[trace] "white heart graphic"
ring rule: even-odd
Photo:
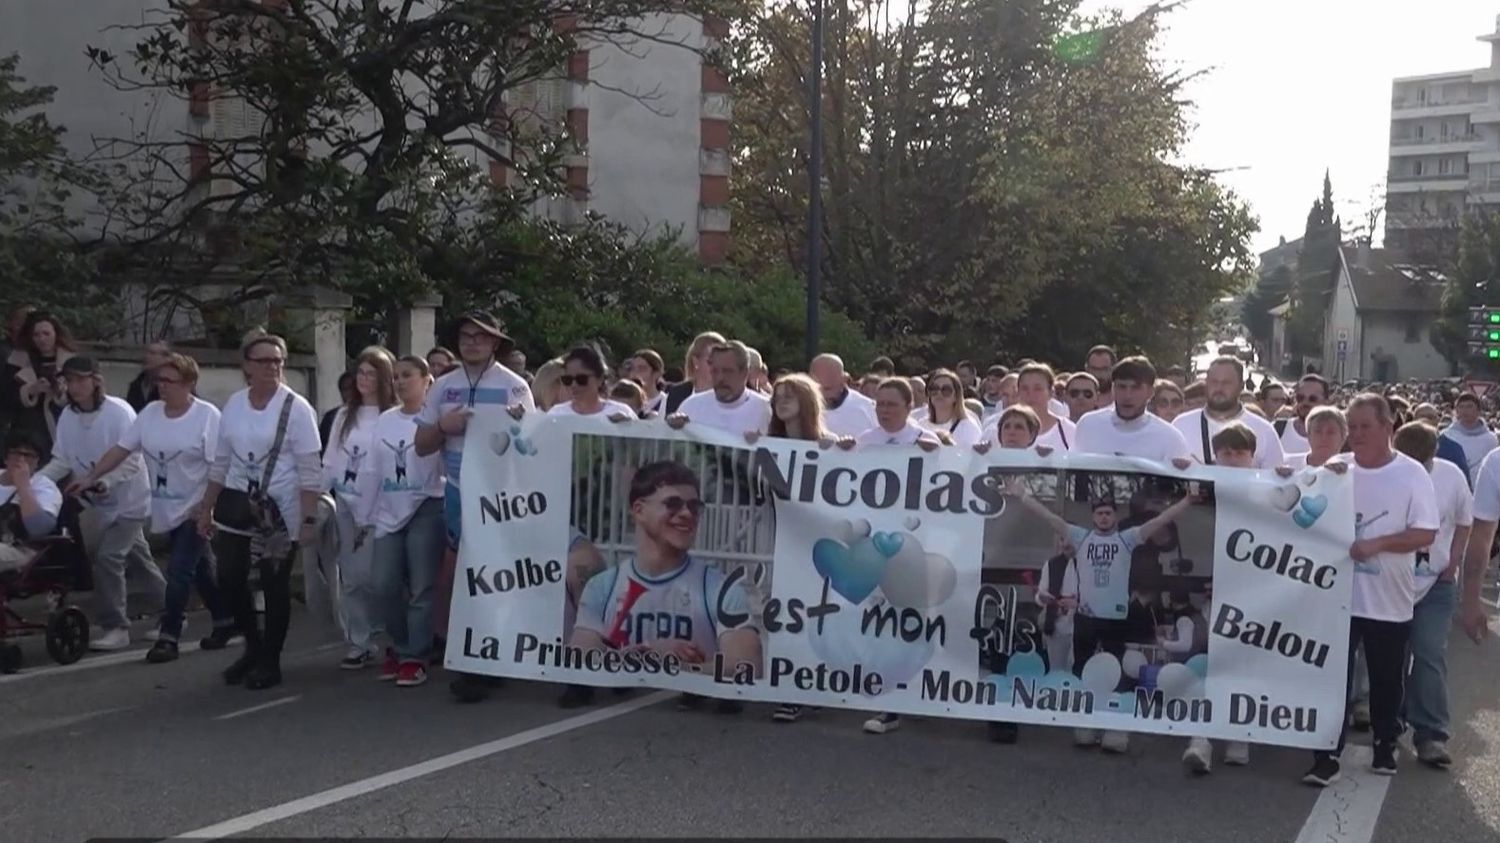
[[[1296,485],[1290,484],[1270,489],[1267,496],[1271,505],[1283,512],[1289,512],[1297,504],[1301,497],[1301,492]]]
[[[491,434],[490,445],[494,453],[499,456],[503,456],[508,450],[511,444],[511,438],[509,434],[502,431]]]
[[[1315,472],[1309,471],[1304,474],[1302,478],[1302,484],[1310,488],[1316,484],[1317,476]]]
[[[856,519],[851,522],[851,533],[854,540],[866,537],[871,534],[871,525],[866,519]]]
[[[903,522],[903,526],[910,531],[915,531],[920,527],[921,523],[920,519],[913,515],[908,515]]]

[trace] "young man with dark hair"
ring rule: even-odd
[[[1500,441],[1481,416],[1481,401],[1473,392],[1465,392],[1458,396],[1454,404],[1454,419],[1451,425],[1442,431],[1442,435],[1458,443],[1464,449],[1468,462],[1468,478],[1473,482],[1486,456],[1500,446]]]
[[[978,397],[983,409],[981,421],[985,421],[999,414],[1004,408],[1003,388],[1009,371],[1005,366],[996,364],[991,366],[986,370],[985,375],[980,387]]]
[[[1130,456],[1168,463],[1182,462],[1180,467],[1186,467],[1191,450],[1183,436],[1174,426],[1147,412],[1147,406],[1153,394],[1156,377],[1154,366],[1145,357],[1129,357],[1116,364],[1110,375],[1114,386],[1112,406],[1085,414],[1077,423],[1075,453]]]

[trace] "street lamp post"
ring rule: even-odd
[[[811,65],[809,84],[810,128],[808,233],[807,238],[807,289],[805,354],[809,363],[819,352],[821,279],[822,201],[822,145],[821,85],[824,33],[824,0],[812,0],[813,22],[812,26]]]

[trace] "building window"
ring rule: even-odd
[[[1421,176],[1423,172],[1422,160],[1413,160],[1412,165],[1412,174],[1416,176]]]
[[[1414,343],[1421,341],[1421,321],[1419,317],[1415,316],[1411,316],[1407,318],[1405,342]]]
[[[1450,160],[1446,158],[1440,158],[1438,164],[1438,170],[1439,174],[1449,174],[1452,168]]]

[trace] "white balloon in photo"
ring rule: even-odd
[[[1141,651],[1134,649],[1127,649],[1121,660],[1121,666],[1123,674],[1133,680],[1138,680],[1141,668],[1147,664],[1147,659]]]
[[[871,535],[871,526],[868,520],[862,519],[855,519],[850,522],[851,536],[851,542]]]
[[[1113,693],[1118,685],[1121,677],[1121,665],[1114,655],[1100,651],[1091,657],[1085,664],[1081,677],[1081,684],[1083,688],[1101,696]]]
[[[915,531],[920,527],[921,523],[920,519],[914,515],[907,515],[903,521],[903,526],[909,531]]]
[[[1163,666],[1157,678],[1156,687],[1169,697],[1187,698],[1194,685],[1200,683],[1199,678],[1186,665],[1179,663],[1174,663]]]
[[[1301,498],[1301,491],[1296,485],[1292,484],[1267,487],[1262,493],[1261,501],[1283,512],[1290,512]]]
[[[851,544],[854,540],[853,527],[851,523],[847,520],[841,520],[835,524],[833,532],[832,538],[841,543],[847,545]]]
[[[951,597],[956,587],[956,570],[947,558],[926,552],[917,538],[910,534],[903,534],[901,548],[888,562],[881,577],[880,590],[896,607],[926,610],[940,606]]]

